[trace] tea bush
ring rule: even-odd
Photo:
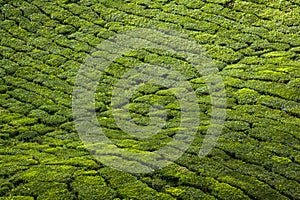
[[[77,176],[73,182],[72,182],[71,186],[76,193],[78,193],[78,199],[112,199],[116,196],[116,192],[110,188],[106,186],[105,180],[101,177],[97,176]]]
[[[0,182],[0,199],[189,199],[299,199],[299,151],[300,147],[299,72],[299,1],[281,1],[211,0],[197,1],[178,0],[90,1],[61,0],[51,1],[0,1]],[[148,162],[143,158],[132,158],[129,154],[105,156],[99,161],[91,155],[101,152],[113,153],[114,149],[110,146],[103,150],[88,151],[88,146],[82,143],[72,120],[72,93],[77,73],[88,55],[104,58],[113,52],[106,49],[95,49],[101,42],[122,31],[133,30],[138,27],[151,27],[177,31],[197,41],[212,59],[222,77],[226,90],[226,119],[217,143],[207,156],[200,159],[198,153],[209,129],[214,127],[211,123],[212,102],[208,85],[199,72],[180,55],[176,55],[157,49],[146,49],[132,51],[118,57],[103,71],[95,92],[95,112],[103,132],[116,146],[130,152],[148,153],[169,144],[180,129],[181,107],[174,94],[180,90],[144,83],[133,95],[128,106],[131,118],[139,125],[149,125],[149,107],[158,103],[165,108],[167,119],[165,125],[156,135],[143,140],[132,137],[117,126],[111,110],[111,100],[113,87],[127,71],[138,66],[163,64],[170,65],[188,81],[195,92],[199,106],[200,123],[195,139],[183,155],[171,165],[149,174],[131,174],[103,166],[106,161],[120,163],[127,159],[145,169],[151,169],[141,163]],[[167,39],[157,41],[156,35],[148,35],[148,39],[176,48],[176,44],[170,44]],[[175,78],[178,74],[169,74],[168,78]],[[164,72],[157,71],[157,75],[163,76]],[[88,79],[95,74],[87,74]],[[220,90],[220,83],[215,86]]]

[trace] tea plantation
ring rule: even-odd
[[[117,199],[179,199],[183,200],[198,199],[244,200],[249,199],[277,200],[300,199],[300,0],[73,0],[0,0],[0,178],[0,199],[28,200]],[[211,97],[205,81],[184,58],[155,49],[143,49],[120,56],[110,64],[99,79],[95,94],[95,109],[97,118],[106,136],[119,148],[131,152],[150,153],[168,144],[180,129],[180,104],[170,89],[146,82],[135,92],[128,107],[132,120],[143,127],[149,124],[149,109],[153,103],[159,102],[166,112],[166,123],[159,133],[144,140],[137,139],[127,134],[118,127],[111,110],[111,100],[113,87],[128,69],[145,64],[170,64],[185,77],[195,91],[199,105],[200,122],[195,139],[183,155],[169,166],[156,170],[152,173],[133,174],[108,167],[91,153],[81,140],[75,127],[72,109],[73,89],[78,71],[88,56],[106,56],[109,52],[96,50],[98,45],[118,33],[144,27],[171,30],[184,34],[198,43],[213,60],[224,83],[226,92],[226,119],[217,143],[207,156],[200,158],[198,154],[210,124],[211,108]],[[116,154],[106,158],[115,163],[128,159]]]

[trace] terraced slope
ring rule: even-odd
[[[28,1],[20,0],[1,0],[0,25],[0,63],[0,199],[176,199],[300,199],[300,55],[300,0],[202,0],[153,0],[116,1],[102,0],[58,0],[54,1],[38,0]],[[224,81],[227,95],[227,114],[224,128],[217,144],[207,157],[200,159],[198,153],[209,123],[210,107],[210,99],[204,81],[183,63],[183,59],[157,51],[145,50],[130,53],[119,58],[105,71],[96,93],[96,109],[98,119],[106,134],[118,147],[138,151],[153,151],[165,145],[176,132],[180,115],[176,99],[162,88],[149,84],[139,88],[130,107],[134,120],[140,124],[147,124],[147,112],[152,100],[161,100],[168,112],[168,122],[162,133],[148,141],[139,141],[123,133],[116,125],[110,111],[111,89],[122,73],[132,66],[144,63],[172,63],[184,74],[198,94],[201,120],[197,137],[186,153],[172,165],[150,174],[134,175],[106,167],[92,156],[79,139],[73,120],[72,111],[72,91],[76,75],[80,66],[97,45],[114,34],[137,27],[149,27],[147,26],[179,31],[198,41],[214,60]]]

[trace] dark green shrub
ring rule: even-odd
[[[62,129],[68,132],[76,132],[76,131],[75,127],[74,122],[65,122],[67,123],[63,123],[60,127]]]
[[[10,60],[3,58],[5,59],[1,59],[0,61],[0,65],[2,69],[3,68],[7,74],[12,74],[18,69],[19,65],[16,63]]]
[[[216,198],[208,194],[207,194],[201,190],[196,188],[184,186],[178,187],[183,190],[179,197],[184,200],[196,200],[200,199],[207,200],[212,200],[216,199]]]
[[[252,196],[264,198],[265,196],[269,196],[273,198],[280,198],[287,199],[278,193],[279,192],[293,198],[297,198],[298,194],[296,189],[299,188],[299,184],[294,181],[286,179],[286,178],[276,173],[267,171],[266,169],[260,166],[254,165],[240,161],[231,159],[233,160],[228,160],[227,164],[232,168],[237,169],[237,174],[232,176],[241,178],[245,179],[239,174],[242,173],[252,177],[241,181],[246,182],[246,185],[240,187],[247,187],[246,191],[254,195]],[[255,186],[260,181],[264,182],[274,188],[269,188],[269,186],[261,183],[259,187],[253,187],[251,179],[256,182]],[[232,179],[230,184],[234,184],[234,179]],[[248,183],[251,186],[247,186]],[[257,180],[254,179],[257,178]]]
[[[49,132],[54,130],[54,128],[52,127],[47,126],[43,124],[37,123],[38,124],[33,124],[35,125],[31,126],[31,130],[34,131],[38,132],[39,135],[43,135]]]
[[[17,88],[17,89],[14,90],[9,92],[10,95],[19,100],[25,102],[33,104],[35,106],[41,106],[46,100],[40,96],[33,92],[32,92],[22,89]]]
[[[5,194],[9,192],[14,186],[13,184],[9,182],[4,179],[0,179],[0,194],[1,196],[5,196]]]
[[[19,5],[15,5],[18,7],[22,10],[22,14],[26,17],[30,17],[33,14],[38,13],[41,11],[37,8],[39,7],[37,7],[32,4],[28,2],[19,2]]]
[[[37,118],[41,120],[43,120],[45,118],[49,117],[49,114],[45,111],[37,109],[36,110],[32,110],[29,114],[28,116],[31,117]]]
[[[8,137],[13,137],[18,134],[18,132],[15,127],[11,126],[7,124],[2,124],[1,120],[0,122],[1,122],[0,128],[0,132],[2,135],[2,137],[6,137],[8,134]]]
[[[45,192],[37,197],[37,200],[53,200],[51,199],[64,200],[66,199],[71,200],[76,199],[76,196],[67,189],[69,188],[60,189],[54,188],[56,189],[49,190],[46,192]]]
[[[27,142],[32,140],[33,139],[38,136],[38,133],[37,132],[28,130],[28,131],[23,132],[23,131],[18,134],[16,138],[19,140]]]
[[[16,161],[14,162],[6,162],[0,163],[1,170],[0,171],[0,177],[10,177],[17,173],[17,172],[28,169],[28,166],[26,166],[18,165],[18,162]],[[5,157],[9,157],[11,155],[1,155],[1,159]]]

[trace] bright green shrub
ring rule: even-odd
[[[73,122],[65,122],[67,123],[63,123],[60,127],[62,129],[68,132],[76,132],[75,126]]]
[[[63,5],[66,9],[73,13],[73,14],[78,15],[84,12],[85,11],[89,10],[89,7],[77,4],[78,3],[71,3]]]
[[[79,169],[74,173],[74,177],[78,177],[82,176],[80,177],[87,176],[95,176],[99,175],[98,171],[94,170]]]
[[[33,166],[29,169],[21,173],[17,178],[29,183],[32,184],[36,181],[49,182],[67,182],[71,179],[72,173],[75,169],[76,168],[72,166],[62,165],[39,165],[37,166]],[[45,189],[47,188],[46,186]]]
[[[22,184],[11,190],[13,191],[9,192],[14,195],[34,196],[39,196],[51,193],[55,192],[55,190],[58,191],[62,192],[62,196],[64,196],[64,194],[62,191],[67,190],[67,185],[66,183],[50,182],[46,182],[34,181],[34,180],[28,183]],[[57,196],[57,199],[63,199],[58,197],[60,196]]]
[[[96,169],[100,166],[92,160],[91,159],[90,157],[73,157],[75,158],[70,158],[63,160],[59,161],[55,161],[49,162],[46,164],[63,165],[67,165],[79,167],[84,167],[88,169]],[[54,150],[53,150],[54,152],[56,151]],[[49,152],[48,150],[47,152]]]
[[[1,113],[0,118],[0,120],[1,124],[8,123],[12,122],[14,120],[19,119],[23,116],[21,114],[15,113],[11,113],[7,112],[5,113]]]
[[[252,165],[248,163],[244,163],[242,164],[238,164],[239,170],[241,172],[249,175],[265,182],[271,186],[275,188],[283,194],[295,198],[299,197],[298,193],[297,192],[300,184],[292,180],[289,180],[284,177],[272,172],[267,171],[267,170],[260,166],[254,165]],[[272,195],[272,198],[279,198],[278,191],[274,192],[263,189],[262,189],[261,193],[259,189],[258,191],[257,188],[252,188],[258,193],[257,195],[263,196],[263,197],[267,195],[266,192],[270,195]],[[278,196],[273,196],[276,195]]]
[[[61,25],[55,28],[55,30],[56,30],[58,34],[69,34],[75,32],[76,30],[73,26],[69,25]]]
[[[204,45],[204,47],[207,51],[207,52],[213,59],[217,59],[223,61],[227,63],[232,63],[237,61],[241,59],[242,58],[242,54],[236,52],[231,49],[224,47],[220,46]]]
[[[1,200],[34,200],[34,197],[26,196],[10,196],[6,197],[0,197]]]
[[[216,4],[214,3],[226,3],[223,1],[224,2],[219,2],[223,0],[221,0],[218,2],[213,2],[217,0],[212,1],[214,0],[210,0],[208,1],[213,3],[208,3],[206,4],[202,7],[201,8],[202,11],[209,13],[215,13],[219,14],[219,13],[223,8],[223,6]]]
[[[71,186],[78,194],[78,198],[81,199],[114,199],[115,195],[116,195],[115,191],[110,188],[106,186],[105,180],[102,177],[98,176],[79,176],[75,178],[76,179],[72,182]]]
[[[239,90],[235,93],[235,95],[239,104],[251,104],[256,103],[257,100],[260,95],[257,91],[247,88],[243,88]]]
[[[234,131],[244,131],[250,129],[249,123],[241,121],[226,121],[225,126]]]
[[[87,26],[86,25],[91,23],[86,21],[87,20],[81,19],[81,18],[77,16],[68,15],[65,17],[67,17],[64,21],[64,23],[69,24],[75,27],[75,28],[79,28],[83,26]]]
[[[6,19],[7,18],[15,20],[22,15],[22,11],[18,8],[16,8],[13,6],[9,4],[4,4],[6,5],[1,6],[1,10],[4,14]]]
[[[178,197],[183,193],[185,192],[183,189],[175,187],[165,187],[164,190],[165,192],[171,194],[173,196]]]
[[[251,199],[250,197],[244,194],[241,190],[231,186],[230,185],[225,183],[220,183],[216,182],[211,185],[210,188],[212,191],[212,195],[216,196],[220,199]]]
[[[14,120],[11,122],[9,123],[12,124],[12,125],[17,127],[20,126],[28,125],[32,125],[36,123],[37,123],[37,119],[35,118],[23,117],[20,119]]]
[[[31,81],[40,75],[41,74],[37,73],[37,70],[32,67],[21,67],[23,68],[19,68],[14,74],[15,76],[25,79],[29,81]]]
[[[0,156],[1,158],[1,162],[4,163],[17,163],[21,166],[29,166],[38,164],[38,161],[33,158],[32,156],[28,155],[20,155],[16,154],[18,155],[2,155]]]
[[[205,3],[201,1],[193,0],[190,1],[186,0],[176,0],[175,2],[180,5],[183,5],[187,7],[187,8],[191,8],[198,9],[202,7],[204,4],[205,6]]]
[[[138,181],[134,182],[129,183],[131,184],[124,184],[124,185],[117,188],[118,193],[120,194],[122,198],[139,199],[148,199],[146,200],[155,199],[159,197],[157,196],[161,196],[158,192],[153,189],[149,187],[145,184]],[[168,199],[171,197],[166,196],[162,199]]]

